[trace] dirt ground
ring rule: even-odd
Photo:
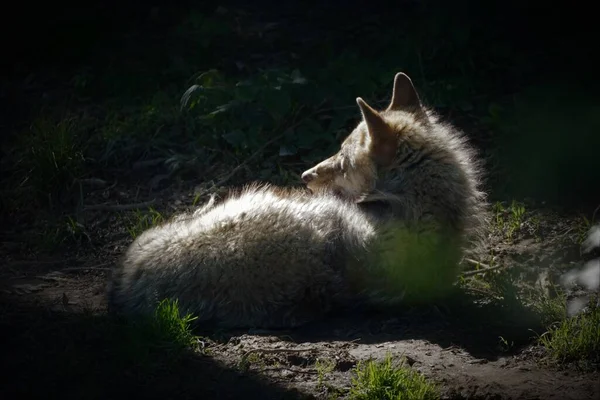
[[[527,319],[519,319],[482,303],[476,307],[476,297],[460,297],[457,302],[417,309],[376,312],[367,311],[339,314],[296,330],[263,332],[249,331],[207,333],[202,336],[202,351],[159,373],[159,377],[118,366],[107,352],[101,327],[105,316],[105,287],[110,268],[131,240],[117,211],[87,211],[85,225],[94,227],[87,240],[62,258],[45,258],[28,250],[15,231],[4,233],[2,279],[0,289],[3,298],[1,319],[6,370],[2,392],[5,398],[55,397],[68,398],[109,398],[135,395],[150,398],[345,398],[352,382],[353,368],[360,360],[382,359],[389,353],[396,359],[404,356],[409,364],[440,385],[444,399],[595,399],[600,397],[600,385],[597,373],[556,367],[543,362],[544,350],[533,343]],[[553,279],[551,272],[579,262],[582,258],[572,236],[577,234],[577,219],[538,208],[528,213],[538,215],[537,241],[524,228],[512,243],[491,235],[489,245],[500,259],[523,265],[535,262],[536,268],[531,273],[545,279]],[[176,191],[172,187],[154,195],[157,209],[170,213],[192,203],[195,187],[182,185]],[[124,188],[92,190],[88,194],[90,201],[106,202],[123,194]],[[516,342],[513,347],[503,349],[498,344],[500,335]]]

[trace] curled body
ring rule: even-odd
[[[373,225],[368,216],[356,204],[325,194],[311,195],[302,190],[277,188],[269,185],[250,185],[216,205],[212,202],[192,213],[178,215],[170,221],[148,229],[134,240],[113,272],[109,290],[109,306],[111,310],[127,314],[151,313],[159,300],[176,297],[183,312],[192,312],[200,321],[226,327],[247,326],[275,328],[296,326],[325,314],[348,295],[344,285],[344,263],[362,252],[375,233]]]
[[[339,152],[304,172],[302,178],[309,190],[275,188],[268,185],[250,185],[217,204],[213,200],[193,213],[178,215],[170,221],[143,232],[130,246],[114,271],[109,287],[110,309],[128,314],[148,313],[164,298],[178,298],[181,309],[196,315],[202,323],[213,322],[222,327],[254,327],[271,328],[294,327],[323,316],[333,309],[349,302],[392,305],[402,302],[409,291],[427,301],[434,297],[455,280],[460,259],[482,233],[486,218],[486,198],[481,186],[481,169],[475,153],[459,130],[442,121],[430,110],[423,106],[408,76],[399,72],[395,78],[391,104],[385,111],[376,111],[359,97],[357,101],[363,119],[344,141]]]

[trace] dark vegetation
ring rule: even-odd
[[[495,211],[491,250],[513,254],[520,240],[533,239],[543,252],[562,257],[557,266],[538,254],[525,260],[504,259],[522,266],[462,279],[463,295],[438,310],[449,338],[421,335],[435,343],[451,344],[455,338],[480,357],[501,353],[515,354],[533,343],[531,329],[537,333],[552,359],[564,362],[583,360],[586,368],[596,368],[599,355],[598,308],[591,308],[588,318],[566,319],[563,292],[548,297],[527,283],[524,277],[550,267],[563,268],[581,260],[578,248],[588,228],[600,218],[593,213],[600,200],[598,157],[600,125],[592,13],[576,6],[510,1],[282,2],[152,2],[113,2],[31,6],[23,3],[4,17],[0,128],[2,132],[1,234],[2,278],[31,277],[56,269],[112,263],[133,236],[178,209],[205,201],[209,193],[257,179],[283,185],[300,184],[299,172],[333,152],[359,116],[354,100],[359,95],[378,107],[385,104],[395,72],[408,72],[425,101],[466,131],[486,160],[487,186]],[[102,305],[78,313],[51,310],[45,305],[6,294],[0,322],[8,368],[6,398],[46,395],[66,398],[147,397],[304,397],[295,390],[281,389],[210,357],[226,339],[193,336],[172,308],[157,319],[174,328],[116,323],[104,315]],[[403,375],[386,364],[383,378],[367,368],[361,376],[369,385]],[[164,343],[167,336],[204,356],[180,358],[180,346]],[[108,264],[88,273],[103,281]],[[426,332],[434,319],[417,313]],[[138,204],[134,209],[114,209],[114,204]],[[350,392],[371,399],[355,386]],[[328,396],[343,395],[328,387]]]

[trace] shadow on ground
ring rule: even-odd
[[[96,399],[121,398],[170,399],[202,398],[245,399],[250,398],[273,399],[299,399],[307,397],[296,391],[285,389],[220,364],[210,357],[198,355],[186,355],[182,359],[168,363],[138,365],[135,361],[122,356],[124,342],[108,317],[103,315],[79,314],[51,311],[40,308],[19,306],[3,298],[0,329],[4,346],[2,364],[6,366],[1,383],[3,398],[12,399],[27,398]]]
[[[217,333],[205,331],[201,333],[220,342],[230,337],[244,333],[274,335],[293,342],[352,341],[362,344],[369,344],[416,339],[425,340],[438,345],[443,348],[458,346],[462,348],[474,358],[492,361],[511,354],[515,354],[530,344],[533,336],[543,333],[543,327],[537,315],[519,304],[483,302],[477,300],[469,294],[458,291],[441,304],[400,309],[374,310],[365,309],[340,311],[323,320],[311,323],[294,330],[268,330],[233,331]],[[500,336],[512,344],[510,348],[502,347]]]

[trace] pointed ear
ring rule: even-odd
[[[361,111],[363,119],[367,125],[369,132],[371,136],[376,135],[381,131],[384,131],[389,128],[383,119],[378,112],[369,106],[362,98],[358,97],[356,101]]]
[[[372,158],[379,164],[385,166],[389,165],[394,159],[397,150],[398,140],[393,130],[386,122],[379,113],[369,106],[360,96],[356,101],[360,109],[367,128],[370,139],[370,150]]]
[[[405,73],[400,72],[395,75],[392,98],[390,104],[387,109],[389,111],[407,109],[421,109],[422,105],[417,92],[410,78]]]

